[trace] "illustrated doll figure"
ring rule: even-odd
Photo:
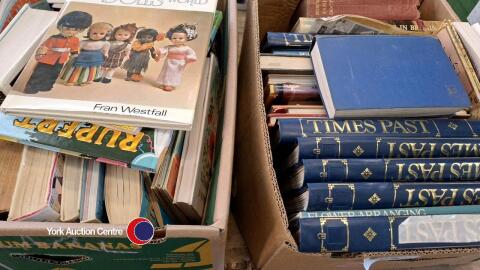
[[[114,73],[117,68],[121,66],[124,60],[128,60],[131,49],[131,43],[134,38],[136,33],[138,29],[135,23],[131,24],[127,24],[121,25],[113,29],[112,33],[109,40],[110,44],[110,48],[108,52],[108,56],[103,65],[101,71],[101,77],[94,81],[105,83],[110,83]]]
[[[166,35],[172,44],[159,49],[157,53],[161,57],[166,56],[166,59],[160,74],[157,79],[160,88],[166,91],[171,91],[181,84],[182,74],[187,64],[195,62],[197,58],[195,51],[187,45],[185,45],[187,41],[194,40],[197,36],[195,26],[190,26],[182,24],[170,29]],[[156,59],[158,62],[159,58]]]
[[[132,81],[137,82],[141,81],[144,77],[140,74],[146,71],[151,57],[156,59],[157,57],[154,46],[154,41],[157,39],[158,33],[155,29],[143,29],[138,32],[136,38],[137,40],[133,42],[130,54],[128,60],[124,62],[122,68],[127,70],[127,77],[124,79],[127,81]]]
[[[82,40],[80,43],[80,53],[66,64],[61,76],[61,78],[67,86],[89,84],[100,77],[100,70],[108,55],[110,44],[107,40],[108,37],[113,28],[111,24],[104,22],[99,22],[91,25],[87,33],[86,40]]]
[[[92,22],[92,16],[88,13],[80,11],[73,11],[66,14],[59,19],[57,23],[58,34],[51,36],[41,44],[35,53],[35,57],[37,64],[25,88],[25,93],[32,94],[42,91],[47,91],[51,90],[65,63],[69,60],[70,56],[78,54],[80,42],[76,35],[88,28]]]

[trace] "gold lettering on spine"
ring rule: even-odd
[[[13,122],[14,125],[22,128],[29,129],[34,129],[36,125],[31,123],[32,118],[25,117],[22,121],[20,121],[16,119]]]
[[[394,196],[392,206],[393,209],[395,206],[396,201],[397,197],[397,193],[400,186],[399,184],[395,183],[393,184],[394,192]]]
[[[320,154],[321,154],[320,144],[322,139],[317,137],[315,139],[316,143],[316,147],[317,148],[313,149],[313,153],[315,154],[317,159],[318,159]]]
[[[413,198],[414,192],[417,190],[413,189],[406,189],[404,190],[408,193],[407,204],[399,203],[400,207],[409,207],[414,206],[413,203]]]
[[[321,230],[320,235],[317,236],[321,242],[321,252],[327,252],[326,248],[324,246],[324,240],[326,239],[326,235],[324,231],[324,226],[326,222],[326,219],[322,218],[320,218],[320,228]]]
[[[65,122],[62,129],[58,131],[58,136],[61,137],[67,138],[69,139],[73,137],[73,134],[79,125],[81,123],[77,122]]]
[[[422,133],[429,134],[430,132],[426,126],[426,125],[428,122],[428,120],[417,120],[420,125],[420,126],[422,129]],[[440,131],[439,133],[438,127],[436,127],[439,135],[440,135]]]
[[[346,133],[344,132],[351,133],[352,131],[350,125],[349,126],[348,120],[344,120],[343,123],[343,125],[341,125],[336,121],[334,120],[332,121],[333,125],[334,133]]]
[[[126,134],[126,138],[121,141],[120,140],[119,147],[120,149],[125,151],[136,152],[137,150],[138,145],[141,141],[144,135],[144,133],[142,132],[140,132],[135,135],[130,134]]]
[[[52,134],[58,123],[56,120],[42,120],[37,126],[37,130],[40,132],[48,134]]]
[[[373,134],[377,132],[377,130],[373,120],[364,120],[364,122],[363,122],[367,133]]]
[[[92,142],[92,139],[95,134],[99,128],[99,126],[97,125],[93,125],[90,127],[82,128],[78,130],[75,136],[78,141],[80,141],[90,143]]]
[[[387,129],[393,126],[393,122],[389,120],[379,120],[382,130],[382,134],[383,133],[387,134],[390,133]]]
[[[320,177],[322,180],[326,180],[328,176],[326,169],[328,168],[326,168],[328,164],[328,160],[322,160],[322,172],[320,173]]]
[[[99,145],[100,145],[104,142],[103,141],[104,138],[109,131],[113,132],[111,137],[106,146],[110,148],[114,148],[119,137],[122,133],[120,131],[114,130],[107,128],[103,128],[102,132],[100,134],[94,143],[94,144]]]
[[[388,173],[388,166],[390,161],[389,159],[385,159],[385,164],[384,181],[388,180],[387,179]]]

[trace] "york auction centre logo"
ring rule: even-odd
[[[144,245],[150,242],[152,239],[154,235],[154,227],[153,225],[148,219],[144,218],[136,218],[131,221],[128,225],[127,230],[127,235],[129,240],[133,243],[139,245]]]

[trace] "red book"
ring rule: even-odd
[[[418,7],[420,3],[419,0],[302,0],[297,10],[298,17],[329,17],[331,16],[347,14],[363,16],[380,20],[414,20],[420,18],[420,14]]]

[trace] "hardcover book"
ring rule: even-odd
[[[51,118],[73,121],[86,121],[146,127],[190,130],[192,123],[209,42],[217,0],[195,1],[175,1],[133,2],[101,0],[73,0],[67,2],[55,24],[51,26],[46,35],[23,71],[2,105],[2,111],[19,115]]]
[[[381,20],[414,20],[420,18],[420,13],[418,9],[420,2],[419,0],[364,0],[360,1],[354,0],[302,0],[297,10],[296,14],[300,17],[326,17],[344,14],[362,15],[363,16]]]
[[[294,33],[270,32],[268,32],[262,50],[262,52],[268,53],[274,50],[301,50],[308,51],[312,43],[314,36],[310,34]]]
[[[131,167],[146,171],[155,172],[159,163],[163,160],[163,153],[172,138],[172,130],[166,130],[144,128],[136,134],[132,134],[101,126],[95,124],[76,122],[26,118],[5,114],[0,112],[0,137],[20,143],[46,149],[51,151],[62,152],[67,154],[93,158],[99,161],[121,166]]]
[[[366,136],[379,137],[420,138],[477,138],[480,133],[480,121],[461,119],[380,119],[336,120],[317,118],[305,119],[297,118],[295,119],[282,119],[278,121],[278,126],[272,137],[275,144],[284,145],[289,145],[296,144],[297,137],[340,137],[355,136],[362,137]]]
[[[315,183],[307,184],[308,194],[302,204],[298,204],[299,211],[326,211],[380,209],[391,208],[434,207],[473,205],[480,205],[480,183],[476,182],[458,182],[436,183],[403,183],[399,182],[387,183],[361,182],[363,183]]]
[[[436,158],[432,159],[418,158],[409,158],[403,159],[400,158],[396,159],[304,159],[301,164],[296,165],[289,169],[283,180],[300,187],[305,183],[322,182],[393,182],[397,181],[412,182],[438,182],[461,181],[473,181],[480,180],[480,162],[478,158]]]
[[[420,249],[450,248],[459,247],[478,247],[480,243],[480,235],[477,230],[480,225],[480,215],[476,214],[470,215],[460,214],[456,215],[412,216],[396,217],[392,216],[384,217],[367,217],[300,219],[300,231],[299,250],[303,252],[375,252]]]
[[[471,105],[468,96],[440,42],[435,37],[420,36],[328,36],[317,35],[315,44],[311,52],[313,65],[324,104],[330,118],[361,117],[411,117],[452,115],[461,110],[469,109]]]

